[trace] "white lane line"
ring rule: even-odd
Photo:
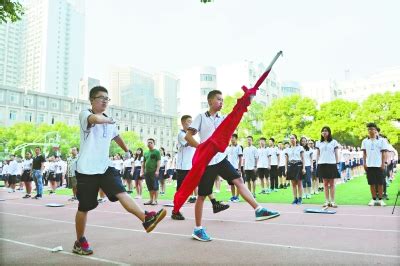
[[[343,216],[364,217],[369,217],[390,218],[400,219],[400,215],[376,215],[370,214],[372,215],[364,214],[351,214],[337,213],[333,215],[336,216]],[[31,206],[44,207],[45,203],[43,204],[38,204],[20,203],[14,202],[0,201],[0,203],[7,204],[11,204],[22,205]],[[282,214],[288,214],[305,215],[307,216],[314,215],[302,212],[278,211]],[[230,208],[229,211],[242,212],[249,212],[254,213],[254,210],[249,209],[245,210],[238,209],[234,208]],[[72,204],[68,202],[69,203],[63,203],[67,206],[69,205],[76,206],[76,208],[68,208],[76,210],[77,209],[77,205]],[[194,209],[194,207],[185,207],[185,206],[181,208],[184,209]],[[204,207],[204,210],[212,210],[212,208]],[[314,214],[316,217],[317,215]]]
[[[394,258],[399,259],[400,257],[399,255],[393,255],[374,253],[368,253],[351,251],[328,249],[324,249],[308,247],[298,246],[293,246],[278,244],[258,242],[227,239],[217,238],[213,238],[214,241],[231,242],[231,243],[246,244],[262,246],[268,246],[273,247],[294,249],[327,252],[333,253],[346,254],[357,255],[381,257],[390,258]],[[0,212],[1,214],[5,214],[10,215],[22,217],[48,221],[70,224],[76,224],[73,222],[37,217],[25,215],[16,214],[12,213]],[[143,230],[106,226],[101,225],[87,224],[87,226],[108,229],[141,233],[145,233],[145,231]],[[189,235],[172,233],[153,231],[152,234],[164,235],[180,237],[184,237],[186,238],[190,237]]]
[[[86,256],[75,254],[71,252],[62,251],[58,251],[57,253],[66,254],[64,255],[69,255],[77,257],[84,259],[87,259],[95,261],[101,262],[118,265],[125,265],[123,266],[130,265],[125,263],[124,263],[95,257],[91,255],[90,256]],[[18,241],[4,238],[0,238],[0,240],[16,244],[30,247],[47,251],[51,252],[53,248],[49,248],[36,245]]]
[[[400,219],[400,215],[384,215],[364,214],[357,214],[339,213],[335,213],[334,216],[344,216],[365,217],[372,217],[385,218]],[[45,207],[44,204],[36,204],[24,203],[12,202],[0,201],[0,203],[7,204],[25,205],[28,206]],[[314,214],[312,214],[301,212],[292,212],[280,211],[281,214],[293,214],[310,216]],[[241,210],[233,208],[230,208],[231,211],[238,212],[250,212],[254,213],[254,210]],[[193,207],[182,207],[183,210],[183,208],[192,210],[195,208]],[[212,208],[209,208],[205,207],[204,210],[212,210]],[[77,207],[75,208],[66,208],[76,210],[78,206],[79,205],[75,205]],[[66,203],[66,206],[70,205],[75,206],[70,203]]]
[[[201,220],[208,221],[216,221],[236,223],[242,223],[262,225],[264,226],[267,225],[284,226],[297,227],[310,228],[333,229],[347,230],[362,231],[385,232],[394,233],[400,233],[400,230],[383,229],[365,228],[344,227],[336,226],[321,225],[301,224],[279,223],[275,222],[261,223],[258,221],[249,221],[237,220],[227,219],[219,218],[221,219],[208,218],[204,218]],[[95,209],[90,212],[106,213],[126,215],[132,215],[132,214],[125,212],[112,211],[98,210]],[[194,220],[194,217],[184,217],[188,220]],[[77,210],[75,208],[69,208],[67,207],[63,209]],[[29,204],[31,205],[39,207],[43,205]],[[14,204],[16,203],[11,203]]]

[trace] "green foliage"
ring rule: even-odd
[[[383,132],[394,146],[400,145],[400,128],[397,127],[400,122],[400,92],[392,93],[388,92],[383,94],[378,94],[372,95],[360,104],[340,99],[323,104],[318,108],[316,102],[310,98],[294,95],[278,99],[272,102],[272,104],[266,107],[258,103],[253,102],[244,116],[237,130],[240,139],[244,139],[248,135],[253,135],[256,140],[261,136],[268,137],[273,137],[279,141],[285,141],[291,133],[295,133],[298,137],[305,136],[314,139],[320,139],[320,131],[323,126],[330,126],[334,138],[340,142],[348,145],[359,146],[362,140],[366,135],[366,130],[365,126],[367,122],[376,122]],[[224,106],[221,113],[227,114],[231,111],[236,101],[242,94],[238,93],[233,96],[226,96],[224,100]]]
[[[18,123],[10,127],[6,128],[4,127],[0,127],[0,159],[6,156],[6,151],[9,153],[13,152],[17,146],[27,143],[32,143],[32,144],[16,152],[17,155],[23,155],[24,151],[29,151],[33,152],[36,146],[40,146],[45,155],[54,154],[55,152],[52,145],[46,145],[44,146],[37,143],[42,143],[49,142],[58,144],[60,152],[62,156],[68,156],[71,147],[75,146],[80,147],[80,132],[78,126],[69,126],[63,123],[57,123],[53,125],[44,124],[36,125],[29,123]],[[132,151],[139,147],[143,148],[144,144],[140,140],[136,133],[132,132],[122,132],[121,135],[125,142]],[[110,150],[110,154],[121,153],[124,151],[113,141]],[[56,138],[58,134],[59,139]]]
[[[2,0],[0,2],[0,24],[3,23],[14,22],[19,21],[24,13],[24,9],[22,5],[18,1]]]

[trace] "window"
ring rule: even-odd
[[[0,102],[3,102],[4,100],[4,91],[0,91]]]
[[[44,108],[42,109],[46,108],[46,99],[42,98],[39,98],[38,101],[38,107],[40,108]]]
[[[57,110],[59,105],[58,106],[58,102],[56,101],[52,101],[51,103],[51,107],[53,110]]]
[[[18,104],[19,100],[19,95],[16,93],[10,93],[10,103],[14,104]]]
[[[201,95],[204,96],[208,95],[208,93],[213,89],[209,88],[201,88]]]
[[[215,81],[216,79],[216,75],[206,74],[200,74],[200,81]]]
[[[17,120],[17,111],[11,110],[9,114],[9,119],[13,121]]]
[[[37,118],[37,122],[39,123],[43,123],[45,120],[45,114],[38,114]]]
[[[31,96],[26,96],[24,100],[24,107],[27,107],[32,106],[33,100]]]
[[[69,112],[71,111],[71,106],[70,102],[64,102],[64,109],[63,107],[64,111]]]
[[[32,113],[30,112],[26,112],[25,115],[25,121],[30,122],[32,122]]]
[[[125,131],[129,131],[129,127],[127,125],[125,128]]]
[[[157,133],[157,129],[155,127],[153,133],[154,131],[154,135],[158,134]]]
[[[54,124],[55,123],[55,119],[56,118],[52,117],[51,122],[51,124]]]
[[[209,103],[203,102],[201,104],[201,108],[203,109],[207,109],[209,107],[208,104]]]

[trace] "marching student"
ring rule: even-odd
[[[43,177],[44,165],[46,161],[44,155],[41,154],[41,148],[36,146],[35,151],[35,155],[36,155],[33,159],[32,168],[32,172],[31,170],[32,177],[35,183],[37,195],[32,199],[38,199],[36,200],[42,199],[43,193]]]
[[[304,148],[300,145],[298,145],[297,138],[296,134],[290,134],[290,148],[286,148],[286,174],[287,180],[290,180],[292,184],[292,188],[294,199],[292,204],[302,205],[302,192],[303,194],[302,185],[302,176],[306,173],[304,159]]]
[[[202,216],[204,203],[206,196],[211,195],[215,176],[219,175],[226,180],[234,184],[243,198],[252,206],[255,211],[256,219],[258,221],[272,218],[280,215],[278,212],[272,211],[262,207],[258,204],[243,182],[239,174],[226,158],[226,154],[223,152],[221,153],[217,153],[211,160],[201,178],[198,188],[198,197],[195,204],[195,226],[192,236],[195,239],[201,241],[212,241],[211,237],[206,233],[205,228],[202,227]],[[221,110],[223,102],[222,93],[216,89],[208,93],[207,98],[209,106],[209,110],[206,112],[198,115],[188,129],[185,138],[189,145],[196,148],[199,144],[194,138],[195,134],[199,133],[200,137],[200,142],[203,143],[212,135],[224,119],[218,112]],[[253,162],[253,168],[256,164],[255,160]]]
[[[253,137],[248,135],[247,140],[248,147],[245,147],[243,151],[243,160],[246,179],[248,186],[249,192],[250,190],[253,194],[254,199],[255,198],[256,182],[257,177],[256,174],[258,161],[258,153],[257,149],[253,144]]]
[[[265,194],[270,193],[269,174],[269,157],[268,159],[269,154],[269,150],[266,146],[266,138],[262,137],[259,141],[259,147],[257,150],[257,154],[255,158],[256,162],[256,168],[258,176],[260,180],[261,186],[261,192],[258,193],[261,194]],[[245,155],[245,164],[246,162],[246,158],[253,159],[252,154],[251,155],[252,147],[250,143],[248,148],[247,146],[244,151]],[[255,192],[256,182],[253,182],[253,192],[255,198]],[[248,185],[251,183],[249,180]],[[266,184],[264,182],[265,180]]]
[[[115,169],[110,167],[109,152],[112,139],[129,155],[128,148],[123,140],[120,136],[114,120],[105,114],[109,101],[108,92],[104,87],[96,86],[89,91],[91,108],[83,110],[79,115],[80,127],[80,154],[77,163],[77,196],[79,203],[75,219],[76,235],[76,240],[73,248],[73,252],[81,255],[91,255],[93,252],[85,236],[85,232],[88,212],[98,207],[97,194],[100,188],[104,191],[110,201],[114,202],[118,201],[126,210],[134,215],[141,221],[143,226],[148,233],[152,231],[156,226],[166,215],[166,210],[162,209],[157,212],[146,212],[141,209],[131,197],[127,194],[120,178],[115,175]]]
[[[332,207],[336,208],[337,206],[335,202],[335,179],[340,178],[340,176],[338,172],[337,165],[339,163],[338,152],[338,142],[332,138],[331,131],[329,127],[326,126],[321,129],[321,139],[316,144],[317,152],[318,176],[323,179],[325,196],[325,202],[322,207]]]
[[[33,161],[32,157],[32,153],[28,151],[25,155],[25,159],[23,162],[23,172],[21,178],[21,179],[25,184],[26,191],[26,195],[22,198],[31,198],[32,186],[32,182],[33,180],[31,174],[32,165]]]
[[[374,123],[367,123],[368,137],[362,141],[361,150],[363,150],[363,154],[364,168],[366,172],[367,176],[368,184],[370,188],[372,198],[368,205],[371,206],[377,205],[378,206],[384,206],[386,205],[383,199],[384,172],[386,157],[387,145],[384,139],[378,136],[377,125]],[[378,188],[378,194],[377,196],[376,189],[376,185]]]
[[[243,154],[242,149],[238,143],[238,136],[237,134],[233,134],[231,138],[231,144],[227,147],[226,151],[228,160],[238,173],[241,175],[242,161]],[[227,183],[230,185],[232,197],[230,199],[231,202],[239,202],[239,192],[236,188],[234,184],[231,182]]]
[[[280,189],[287,189],[286,182],[286,176],[285,169],[286,161],[286,157],[283,143],[279,141],[278,146],[278,160],[279,160],[278,164],[278,168],[279,186]]]
[[[275,192],[277,192],[279,187],[278,180],[278,169],[279,155],[279,151],[277,147],[275,146],[275,142],[274,138],[270,138],[269,141],[269,151],[268,160],[270,179],[271,189]]]
[[[55,193],[57,186],[56,166],[55,158],[54,156],[50,156],[48,159],[48,169],[47,167],[48,175],[48,182],[50,182],[50,189],[49,193],[50,195]]]
[[[135,200],[136,199],[140,199],[142,198],[143,178],[141,175],[141,169],[143,161],[143,157],[144,153],[142,148],[138,148],[136,151],[132,161],[132,170],[131,175],[132,175],[135,182],[136,194]]]
[[[304,193],[302,198],[310,199],[311,198],[312,176],[313,167],[312,162],[312,157],[313,151],[309,147],[307,138],[301,136],[300,143],[304,150],[303,156],[304,158],[305,173],[302,178],[302,184]]]

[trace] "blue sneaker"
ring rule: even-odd
[[[299,197],[297,203],[297,205],[301,205],[302,203],[302,199],[303,198]]]
[[[231,202],[235,202],[235,198],[237,197],[233,196],[232,196],[229,201]]]
[[[213,240],[209,237],[204,228],[200,229],[194,229],[192,236],[194,239],[205,242],[207,242]]]
[[[256,221],[260,221],[270,219],[278,216],[281,214],[278,212],[269,210],[265,208],[262,208],[258,211],[256,211]]]
[[[235,196],[234,202],[236,203],[240,201],[239,197],[237,196]]]
[[[296,205],[298,203],[298,199],[296,198],[295,198],[292,203],[292,205]]]

